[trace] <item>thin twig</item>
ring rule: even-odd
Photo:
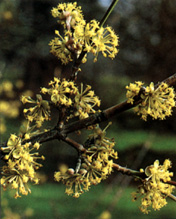
[[[122,173],[123,174],[131,176],[136,176],[141,178],[145,178],[146,176],[144,172],[142,172],[130,169],[130,168],[123,167],[118,164],[114,163],[113,164],[113,169],[117,170],[117,171]]]
[[[175,196],[172,194],[168,195],[168,197],[172,199],[172,200],[176,202],[176,196]]]
[[[85,152],[86,150],[83,145],[78,143],[72,139],[68,137],[64,138],[62,140],[72,146],[78,150],[78,152]]]
[[[165,183],[176,186],[176,181],[168,181]]]
[[[110,15],[114,9],[114,8],[119,0],[113,0],[111,4],[106,12],[104,16],[100,22],[100,26],[102,27],[105,23]]]

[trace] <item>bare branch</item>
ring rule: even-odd
[[[176,181],[168,181],[165,183],[176,186]]]
[[[175,86],[176,84],[176,73],[174,74],[173,75],[169,77],[162,81],[165,83],[169,85],[167,86]],[[161,83],[159,83],[155,86],[159,86],[157,85]]]
[[[172,194],[168,195],[168,197],[172,199],[172,200],[176,202],[176,196],[175,196]]]
[[[63,130],[63,133],[66,134],[79,130],[80,130],[94,124],[100,123],[107,120],[113,116],[130,109],[136,106],[142,101],[141,97],[140,97],[142,92],[144,92],[144,89],[142,88],[138,95],[135,97],[134,102],[133,104],[129,103],[126,102],[128,101],[125,101],[119,104],[117,104],[101,112],[96,113],[92,115],[85,119],[74,122],[65,126]],[[168,84],[168,86],[171,86],[176,85],[176,72],[175,74],[171,76],[163,81],[161,82],[164,82]],[[154,87],[158,87],[160,83],[159,83]]]
[[[37,142],[41,143],[49,141],[55,139],[60,139],[64,140],[67,134],[71,133],[75,131],[80,130],[87,127],[95,124],[100,123],[107,120],[113,116],[132,108],[137,105],[141,102],[140,95],[139,95],[135,98],[134,103],[134,104],[127,103],[127,101],[125,101],[121,103],[111,107],[101,112],[98,112],[89,116],[88,118],[76,121],[71,123],[64,126],[63,126],[61,130],[59,130],[56,128],[52,129],[48,131],[34,136],[29,140],[28,141],[34,142],[38,141]],[[175,74],[170,77],[164,80],[163,82],[167,83],[170,86],[176,85],[176,74]],[[4,146],[4,144],[1,144],[0,146]],[[158,85],[157,83],[156,88]]]
[[[31,137],[31,138],[24,141],[22,142],[25,144],[27,142],[35,143],[36,142],[42,143],[45,142],[55,139],[61,138],[61,136],[57,129],[51,129],[51,130],[41,133]]]
[[[64,138],[62,140],[75,148],[80,152],[85,152],[86,150],[83,145],[82,145],[78,143],[72,139],[71,139],[68,137]]]
[[[124,167],[120,166],[119,164],[113,163],[113,168],[119,172],[121,172],[121,173],[126,175],[140,177],[141,178],[145,178],[146,176],[144,172],[142,172],[134,170]]]

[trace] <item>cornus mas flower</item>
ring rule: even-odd
[[[133,104],[134,100],[134,97],[139,94],[140,90],[142,87],[143,84],[145,84],[139,81],[138,81],[134,83],[130,83],[130,85],[128,86],[126,86],[127,91],[126,95],[127,99],[127,102]]]
[[[73,2],[75,3],[64,3],[58,4],[58,6],[53,8],[51,11],[53,17],[58,18],[60,23],[66,28],[67,23],[71,22],[72,29],[78,23],[82,22],[83,18],[82,9],[81,11],[81,6],[77,6],[77,2]]]
[[[85,34],[84,38],[85,44],[85,51],[90,52],[91,52],[95,55],[94,62],[98,61],[97,60],[98,54],[100,52],[102,52],[103,56],[106,57],[110,57],[111,59],[115,58],[115,57],[118,52],[117,48],[116,48],[118,45],[118,37],[112,29],[111,27],[105,27],[107,28],[101,27],[99,26],[99,22],[95,21],[97,20],[93,20],[85,26]]]
[[[97,105],[99,108],[100,104],[100,101],[98,97],[96,95],[95,97],[94,91],[91,90],[91,86],[89,85],[88,84],[85,90],[83,90],[83,84],[81,84],[81,92],[77,91],[75,98],[75,101],[74,106],[77,110],[75,114],[73,115],[78,116],[79,116],[80,119],[86,118],[88,117],[90,113],[95,113],[96,111],[92,108]]]
[[[74,3],[70,3],[58,4],[58,6],[52,9],[52,16],[59,19],[58,21],[62,24],[64,28],[64,32],[65,36],[63,38],[60,34],[59,31],[55,30],[55,34],[59,36],[60,37],[56,37],[48,44],[52,47],[51,48],[50,52],[54,54],[56,56],[61,60],[63,64],[66,64],[74,59],[71,58],[76,54],[80,54],[81,50],[81,44],[77,44],[75,40],[73,38],[73,30],[71,30],[76,28],[74,27],[80,27],[77,29],[82,29],[82,28],[85,24],[86,23],[83,18],[81,7],[77,7],[77,3],[76,2]],[[85,59],[82,61],[85,62]]]
[[[147,167],[145,171],[145,174],[149,177],[142,181],[142,185],[139,188],[137,192],[132,194],[135,201],[138,197],[142,196],[140,210],[144,213],[149,213],[148,207],[152,206],[151,207],[155,210],[158,210],[167,204],[166,198],[170,195],[175,187],[175,186],[167,184],[167,182],[171,180],[171,178],[173,175],[173,173],[167,170],[171,167],[171,163],[168,159],[164,161],[163,165],[159,165],[159,161],[157,160],[155,161],[153,165]]]
[[[62,181],[62,183],[66,185],[66,189],[65,192],[67,195],[71,195],[76,198],[78,198],[84,191],[88,191],[91,184],[90,183],[85,177],[85,174],[88,172],[85,170],[81,170],[77,173],[75,173],[74,169],[69,168],[66,172],[56,172],[54,176],[56,181]]]
[[[30,122],[35,121],[37,125],[37,127],[41,127],[43,122],[50,119],[50,107],[48,101],[44,100],[43,100],[41,95],[36,95],[37,99],[36,101],[31,98],[32,97],[23,96],[22,95],[21,100],[24,104],[27,103],[35,104],[35,106],[28,109],[24,109],[23,111],[25,116]]]
[[[58,32],[56,29],[55,34],[59,36],[60,37],[55,37],[49,44],[51,47],[50,52],[54,55],[59,59],[60,59],[63,64],[67,64],[72,61],[71,53],[68,48],[69,48],[69,38],[70,37],[66,36],[64,38],[60,35],[59,30]],[[73,44],[72,41],[70,41],[71,45]]]
[[[78,58],[82,51],[91,52],[95,56],[94,61],[97,61],[98,55],[100,51],[104,57],[110,57],[112,60],[118,52],[117,48],[118,44],[118,37],[114,31],[111,27],[100,27],[100,23],[95,20],[92,20],[87,24],[83,18],[81,8],[76,6],[76,3],[72,4],[71,2],[67,4],[59,4],[57,8],[52,8],[52,13],[53,17],[58,17],[60,22],[64,28],[64,38],[60,35],[59,31],[55,31],[55,34],[59,36],[53,39],[49,44],[51,47],[51,52],[55,55],[61,60],[63,64],[67,64],[69,62],[73,60],[73,58]],[[83,63],[86,62],[86,53],[82,61]]]
[[[71,118],[79,116],[79,119],[87,118],[88,117],[90,113],[94,113],[96,112],[94,108],[96,106],[100,107],[100,101],[98,97],[93,93],[95,92],[91,90],[91,86],[89,85],[88,84],[84,91],[83,86],[83,84],[81,84],[81,88],[80,92],[78,88],[76,85],[73,81],[69,81],[65,80],[66,79],[61,80],[57,78],[54,78],[54,81],[52,81],[48,84],[52,87],[50,88],[42,88],[41,91],[44,94],[48,94],[51,96],[51,100],[54,104],[58,106],[58,107],[63,105],[67,107],[70,107],[69,111],[70,115],[67,116],[67,121]]]
[[[169,87],[166,83],[161,83],[156,89],[152,81],[151,84],[145,88],[144,92],[140,95],[142,101],[135,109],[135,113],[136,111],[139,116],[140,114],[142,119],[147,120],[147,116],[149,115],[155,119],[165,119],[166,116],[170,116],[172,113],[172,108],[175,107],[175,93],[173,88]],[[130,86],[127,86],[127,93],[126,95],[128,99],[127,102],[133,104],[135,95],[138,95],[143,83],[141,82],[134,82],[137,84],[130,84]]]
[[[141,95],[142,101],[142,103],[138,105],[135,109],[138,115],[141,115],[142,119],[147,120],[147,115],[149,115],[155,119],[165,119],[166,116],[168,116],[172,115],[172,108],[175,107],[175,93],[173,88],[169,87],[168,86],[166,83],[162,83],[155,89],[154,85],[152,82],[150,85],[146,87],[145,92],[145,93]]]
[[[36,175],[35,170],[41,167],[42,165],[37,162],[36,160],[45,158],[42,155],[40,158],[38,152],[33,152],[34,149],[38,149],[39,148],[39,144],[37,141],[35,144],[27,143],[23,144],[21,138],[13,134],[12,134],[9,139],[7,143],[7,147],[2,147],[1,150],[6,153],[6,155],[3,159],[7,160],[7,164],[4,166],[2,168],[1,174],[3,175],[1,179],[1,185],[3,186],[4,190],[9,186],[11,186],[11,188],[16,190],[15,197],[15,198],[20,197],[20,192],[22,195],[26,195],[31,192],[27,184],[29,181],[33,182],[37,184],[39,180]]]
[[[79,197],[84,191],[88,191],[91,185],[95,185],[101,182],[101,180],[102,180],[106,179],[108,175],[112,172],[112,168],[113,162],[112,158],[117,159],[117,152],[115,152],[113,148],[115,144],[113,140],[106,137],[104,136],[106,135],[105,130],[102,131],[98,126],[95,130],[94,128],[94,133],[90,135],[88,139],[84,145],[88,148],[86,152],[82,155],[82,163],[80,168],[78,172],[77,171],[76,173],[74,169],[69,169],[66,171],[60,171],[55,173],[55,180],[59,182],[59,181],[63,181],[61,182],[66,185],[66,190],[65,192],[69,195],[73,195],[73,197]]]
[[[53,78],[55,79],[48,84],[52,87],[50,88],[42,88],[41,91],[44,94],[48,93],[51,97],[51,101],[55,104],[59,106],[60,104],[63,105],[67,106],[67,107],[72,105],[72,101],[71,96],[72,95],[76,94],[77,90],[77,88],[74,83],[73,81],[69,81],[65,80],[66,79],[61,80],[57,78]]]

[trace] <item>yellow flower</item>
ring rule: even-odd
[[[12,186],[13,189],[17,189],[18,187],[18,183],[15,181],[13,181]]]
[[[134,97],[138,95],[142,87],[143,83],[139,81],[138,81],[134,83],[130,83],[130,85],[128,86],[126,86],[127,91],[126,95],[127,99],[127,102],[133,104],[134,100]]]
[[[60,59],[63,64],[66,64],[76,58],[78,58],[82,51],[91,52],[95,56],[94,61],[97,61],[98,55],[100,51],[104,57],[110,57],[112,60],[118,52],[117,48],[118,44],[118,37],[112,29],[111,27],[105,27],[107,28],[100,27],[99,23],[95,20],[91,20],[87,25],[83,17],[81,7],[77,7],[77,3],[68,3],[60,4],[55,8],[52,9],[52,13],[53,17],[59,18],[59,23],[63,24],[64,30],[64,36],[62,37],[57,29],[55,33],[59,37],[55,37],[49,44],[51,47],[51,52]],[[86,63],[86,53],[82,59],[82,63]]]
[[[9,153],[9,154],[14,153],[12,152],[16,149],[20,149],[21,145],[21,138],[20,138],[14,134],[11,134],[9,139],[8,139],[6,147],[1,147],[1,150],[5,152],[3,153]],[[6,154],[7,158],[9,159],[9,158],[8,154]]]
[[[118,52],[117,48],[116,48],[118,45],[118,37],[112,29],[111,27],[105,27],[107,28],[100,27],[99,30],[96,30],[96,36],[92,37],[92,45],[93,49],[92,51],[95,56],[94,62],[95,61],[97,61],[98,53],[101,52],[102,52],[103,56],[106,57],[108,56],[109,57],[112,59],[115,58],[115,57]]]
[[[66,25],[66,20],[71,18],[70,23],[73,29],[75,25],[83,20],[83,18],[82,11],[80,6],[79,5],[78,7],[76,2],[72,3],[64,3],[58,4],[58,6],[53,8],[51,11],[53,17],[58,18],[60,23],[65,27]]]
[[[99,51],[100,53],[101,51],[104,57],[109,57],[112,59],[115,57],[118,52],[118,51],[116,47],[118,46],[118,37],[115,33],[113,29],[110,27],[105,27],[107,28],[101,27],[99,26],[99,22],[98,22],[95,20],[91,20],[89,23],[88,22],[84,28],[84,25],[75,28],[74,39],[75,41],[79,42],[80,45],[84,45],[84,50],[87,52],[91,52],[95,56],[94,61],[97,61]]]
[[[28,103],[35,103],[35,102],[30,96],[26,96],[22,95],[21,98],[21,100],[23,104]]]
[[[99,108],[100,104],[100,101],[98,97],[96,96],[95,95],[93,91],[91,90],[91,86],[87,85],[86,89],[84,91],[83,88],[83,84],[81,84],[81,91],[76,93],[75,99],[75,103],[74,105],[77,110],[74,115],[77,116],[79,116],[80,119],[86,118],[88,117],[90,113],[95,113],[96,111],[92,108],[97,105]]]
[[[30,137],[30,136],[27,132],[24,137],[26,140],[31,138]]]
[[[34,149],[35,148],[38,150],[40,146],[40,145],[37,141],[34,145]]]
[[[50,119],[50,107],[48,101],[44,100],[43,100],[41,95],[36,95],[37,99],[36,101],[29,97],[22,97],[23,104],[24,103],[29,102],[27,103],[35,104],[35,106],[31,107],[28,109],[24,109],[23,112],[25,116],[30,122],[35,121],[36,121],[37,127],[40,127],[45,120],[47,120],[46,121]],[[26,138],[30,138],[29,134],[25,134]]]
[[[142,101],[135,109],[138,115],[141,115],[141,118],[145,120],[147,120],[147,116],[149,115],[154,119],[158,119],[158,118],[162,120],[165,119],[166,116],[168,116],[172,115],[172,108],[175,107],[175,102],[174,97],[175,99],[175,93],[173,88],[169,87],[168,86],[166,83],[162,83],[155,89],[154,85],[151,81],[151,84],[147,87],[146,88],[144,94],[141,94]]]
[[[48,84],[52,87],[43,91],[51,96],[51,101],[55,104],[59,106],[61,103],[61,105],[70,106],[72,105],[72,101],[70,97],[72,95],[76,93],[77,92],[77,88],[74,83],[75,82],[70,81],[66,81],[64,78],[61,82],[61,80],[57,78],[54,78],[54,81],[52,81]],[[41,92],[44,90],[42,88]]]
[[[63,64],[67,64],[67,63],[72,61],[72,59],[71,52],[69,50],[67,45],[68,45],[69,38],[70,37],[66,36],[63,38],[59,33],[59,31],[55,31],[55,35],[56,34],[60,37],[55,37],[54,39],[50,41],[49,45],[51,46],[50,52],[54,55],[59,59],[60,59]]]
[[[151,207],[155,210],[158,210],[167,204],[166,198],[172,193],[173,189],[175,189],[175,186],[166,183],[171,180],[171,178],[173,175],[173,173],[168,171],[169,170],[167,169],[171,167],[171,163],[168,159],[164,161],[163,165],[159,165],[159,161],[157,160],[155,161],[153,165],[147,167],[145,171],[145,173],[147,177],[145,180],[142,180],[142,185],[140,185],[137,192],[133,194],[134,199],[135,201],[139,195],[139,197],[142,195],[140,210],[144,213],[148,213],[149,212],[148,207],[152,206]]]
[[[60,182],[61,181],[65,186],[66,184],[66,188],[65,192],[69,195],[71,195],[76,198],[80,196],[84,191],[88,191],[91,185],[95,185],[100,183],[102,179],[103,180],[106,179],[108,175],[112,173],[113,160],[110,158],[114,158],[117,159],[117,152],[114,152],[114,144],[113,140],[110,139],[105,136],[105,130],[107,127],[103,130],[102,130],[98,127],[94,128],[94,133],[88,137],[90,138],[85,142],[87,150],[83,155],[82,153],[82,161],[80,169],[76,173],[75,170],[71,168],[66,171],[60,171],[55,173],[54,177],[56,181]]]
[[[37,142],[33,145],[29,143],[24,144],[22,143],[25,138],[23,139],[13,134],[12,134],[9,139],[6,147],[1,148],[1,150],[5,152],[8,157],[8,160],[6,164],[2,168],[2,173],[1,171],[2,177],[1,184],[5,190],[10,184],[12,188],[16,190],[15,197],[15,198],[20,197],[19,193],[26,195],[30,192],[31,192],[27,185],[28,181],[31,181],[37,183],[38,181],[35,170],[42,166],[42,165],[37,162],[38,159],[43,159],[43,157],[38,155],[38,153],[32,151],[39,146]]]

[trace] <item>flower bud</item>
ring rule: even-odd
[[[75,172],[76,171],[72,168],[69,168],[67,171],[68,174],[73,175]]]

